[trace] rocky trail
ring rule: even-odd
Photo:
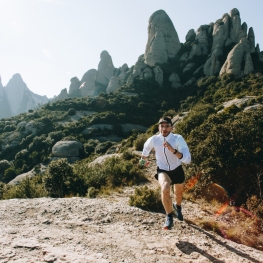
[[[39,262],[60,263],[64,262],[73,263],[89,263],[96,262],[103,263],[124,262],[135,263],[161,262],[165,263],[174,262],[251,262],[256,263],[263,262],[263,252],[228,240],[212,232],[206,231],[190,223],[205,213],[198,204],[184,200],[183,205],[184,222],[175,219],[173,230],[169,231],[162,230],[165,214],[146,211],[128,205],[129,196],[134,193],[134,187],[126,187],[122,193],[115,193],[107,197],[94,199],[74,197],[57,199],[52,198],[0,200],[0,263],[9,262],[19,262],[30,263]],[[154,158],[150,158],[151,164],[145,171],[149,175],[154,173]],[[153,187],[157,186],[157,181],[149,180],[148,186]]]
[[[164,214],[145,211],[128,205],[128,196],[133,193],[133,188],[128,188],[121,194],[115,194],[109,197],[92,199],[75,197],[60,199],[47,198],[31,199],[13,199],[0,201],[0,229],[1,233],[0,242],[0,262],[54,262],[58,263],[67,262],[106,262],[217,262],[262,262],[263,252],[227,240],[211,232],[208,232],[186,222],[181,222],[176,219],[173,230],[169,231],[162,230],[164,219]],[[185,201],[184,206],[184,218],[193,220],[201,212],[197,204]]]

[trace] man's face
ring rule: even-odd
[[[172,129],[172,127],[170,123],[162,122],[164,123],[160,123],[159,126],[159,131],[164,137],[168,136]]]

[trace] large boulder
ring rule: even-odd
[[[238,77],[251,73],[254,69],[253,63],[252,60],[250,53],[250,45],[249,41],[245,38],[244,38],[240,40],[240,41],[229,53],[225,62],[222,68],[221,67],[220,75],[224,74],[225,73],[231,73]]]
[[[81,142],[73,141],[59,141],[53,146],[52,151],[53,156],[58,157],[66,157],[64,158],[71,157],[77,157],[80,155],[80,151],[83,149],[83,145]]]
[[[101,60],[100,61],[98,67],[97,79],[96,80],[97,84],[104,86],[107,86],[111,77],[114,75],[114,67],[111,56],[110,57],[109,53],[105,50],[101,52],[100,57]]]
[[[152,14],[149,20],[148,31],[148,39],[144,56],[145,63],[151,66],[155,66],[156,64],[160,64],[168,62],[168,58],[174,58],[177,54],[181,47],[178,35],[171,20],[164,10],[159,10]]]

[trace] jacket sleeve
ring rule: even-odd
[[[191,162],[191,155],[187,144],[182,136],[179,136],[177,143],[178,147],[178,149],[177,150],[183,154],[183,155],[182,159],[180,159],[183,163],[187,164]]]
[[[144,143],[144,147],[142,152],[142,156],[146,156],[147,157],[152,149],[153,147],[153,136],[149,138],[148,138],[146,142]]]

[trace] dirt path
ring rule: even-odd
[[[16,199],[0,201],[0,262],[70,262],[101,262],[168,262],[262,262],[262,252],[224,239],[211,232],[207,232],[195,226],[176,220],[173,230],[165,231],[161,229],[164,219],[164,213],[151,213],[128,205],[128,195],[133,193],[133,188],[125,189],[124,194],[103,198],[94,199],[80,198],[73,198],[55,199],[49,198],[31,199]],[[199,212],[196,204],[185,202],[184,207],[185,217],[193,216]]]

